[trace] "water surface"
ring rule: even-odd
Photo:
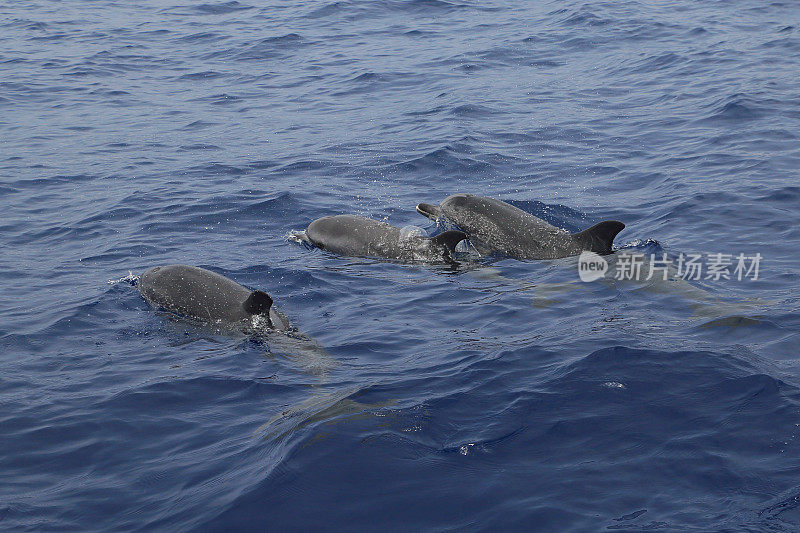
[[[728,1],[542,2],[411,0],[192,3],[34,0],[0,6],[0,428],[0,528],[7,530],[202,530],[310,528],[464,530],[796,530],[800,525],[800,418],[798,216],[800,9],[795,2]],[[616,242],[625,250],[649,253],[762,253],[759,281],[711,280],[692,285],[578,281],[576,261],[468,261],[457,269],[340,258],[287,241],[289,232],[327,214],[354,213],[435,231],[413,208],[417,202],[436,203],[455,191],[497,196],[571,231],[614,217],[628,224]],[[303,354],[277,337],[253,339],[195,326],[153,311],[123,277],[167,262],[197,264],[269,292],[300,330],[325,347],[324,372],[310,371]]]

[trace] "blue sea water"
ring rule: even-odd
[[[0,530],[297,530],[795,531],[800,528],[799,216],[800,210],[800,7],[795,1],[610,1],[306,0],[295,2],[83,1],[31,0],[0,5]],[[571,231],[611,218],[628,224],[616,243],[628,252],[762,254],[759,278],[673,283],[579,282],[576,259],[525,262],[469,256],[456,268],[342,258],[292,243],[286,236],[324,214],[353,213],[438,231],[413,209],[418,202],[437,203],[455,191],[497,196]],[[125,278],[167,262],[202,265],[270,294],[299,330],[325,347],[312,355],[278,335],[251,338],[182,321],[151,309]]]

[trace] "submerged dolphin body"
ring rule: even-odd
[[[312,222],[300,239],[324,250],[341,255],[360,257],[374,257],[407,262],[454,262],[454,253],[456,245],[467,237],[465,233],[458,231],[448,231],[431,238],[421,236],[383,222],[355,215],[336,215],[323,217]]]
[[[467,194],[454,194],[445,199],[439,206],[421,203],[415,209],[432,220],[443,218],[453,223],[466,232],[472,244],[482,254],[498,253],[517,259],[554,259],[577,255],[586,250],[602,254],[612,253],[613,238],[626,226],[621,222],[615,221],[601,222],[581,232],[572,234],[554,226],[531,214],[498,199]]]
[[[292,329],[287,318],[273,306],[271,297],[261,291],[251,291],[231,279],[202,268],[184,265],[170,265],[151,268],[139,277],[137,286],[145,299],[154,306],[184,315],[229,326],[242,326],[246,333],[266,334],[269,344],[269,355],[278,354],[286,356],[304,371],[318,377],[320,386],[325,384],[337,363],[317,341]],[[316,413],[332,407],[323,402],[331,393],[318,391],[307,400],[295,406],[286,408],[263,426],[274,425],[273,433],[283,434],[293,430],[298,425],[321,415]],[[352,401],[352,410],[361,405]],[[344,394],[341,398],[337,397],[332,404],[348,396]]]
[[[266,319],[270,328],[284,331],[289,329],[289,322],[286,316],[272,306],[273,301],[270,296],[259,290],[251,291],[232,280],[221,275],[199,267],[184,265],[170,265],[151,268],[139,277],[138,288],[144,298],[152,305],[183,315],[207,321],[233,324],[251,322],[254,316],[260,316]]]

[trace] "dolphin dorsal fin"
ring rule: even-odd
[[[625,228],[625,224],[618,221],[612,220],[601,222],[581,232],[574,234],[575,238],[588,250],[600,254],[610,254],[612,250],[613,241],[617,234]]]
[[[272,298],[267,293],[257,290],[252,292],[243,304],[244,310],[249,314],[253,315],[264,314],[268,314],[273,303]]]
[[[431,238],[431,242],[435,245],[444,246],[451,255],[455,253],[455,247],[463,240],[467,239],[467,236],[463,231],[451,230],[450,231],[446,231],[436,236]]]
[[[421,214],[433,220],[440,218],[441,214],[441,209],[437,206],[425,203],[421,203],[416,206],[416,211]]]

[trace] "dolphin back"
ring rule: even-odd
[[[263,314],[269,316],[272,305],[272,297],[261,291],[251,291],[227,277],[199,267],[184,265],[169,265],[151,268],[140,276],[138,287],[144,298],[153,305],[180,314],[205,320],[233,322],[249,319],[252,315]]]
[[[305,233],[312,244],[324,250],[341,255],[350,256],[383,256],[392,255],[396,244],[400,239],[400,229],[383,222],[356,215],[343,214],[323,217],[312,222],[308,227]]]
[[[447,231],[431,239],[383,222],[357,215],[343,214],[323,217],[312,222],[305,232],[311,243],[324,250],[344,256],[363,257],[376,257],[386,259],[411,262],[452,262],[453,253],[458,242],[466,238],[466,234],[459,231]]]

